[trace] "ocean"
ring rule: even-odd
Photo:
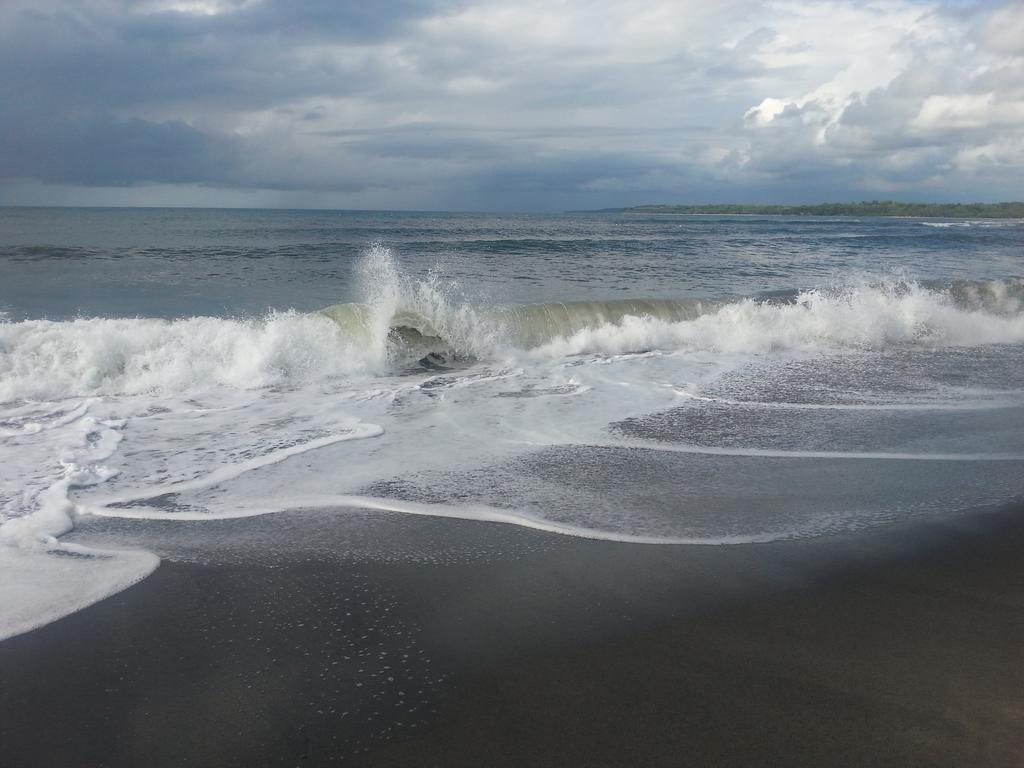
[[[166,560],[223,556],[224,536],[207,536],[204,524],[301,512],[359,527],[360,546],[387,531],[384,521],[396,514],[487,521],[571,537],[650,545],[723,546],[831,536],[857,530],[1000,508],[1024,497],[1024,222],[745,216],[517,215],[218,210],[0,208],[0,639],[43,625],[133,585]],[[231,556],[243,564],[280,544],[262,533],[248,536],[243,522],[232,532]]]

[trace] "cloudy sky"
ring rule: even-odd
[[[658,0],[0,0],[0,204],[195,205],[545,211],[656,202],[804,202],[888,197],[918,200],[999,200],[1024,198],[1024,0],[1006,2]]]

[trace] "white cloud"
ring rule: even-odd
[[[213,16],[238,10],[259,0],[144,0],[135,6],[135,10],[144,13],[164,13],[168,12],[209,16]]]
[[[744,168],[753,173],[780,173],[780,158],[800,172],[837,173],[844,183],[913,192],[926,183],[929,190],[946,188],[950,197],[960,197],[968,190],[988,196],[1021,196],[1024,191],[1024,156],[1020,151],[1024,122],[1024,62],[1011,38],[994,31],[993,25],[1002,22],[1014,29],[1024,5],[968,13],[896,2],[887,6],[875,5],[845,11],[848,24],[857,13],[868,14],[864,29],[874,29],[870,42],[855,35],[841,37],[850,64],[812,90],[787,99],[767,98],[747,113],[750,151]],[[889,29],[868,19],[887,7],[902,22]]]
[[[978,37],[982,47],[991,52],[1019,56],[1024,55],[1024,3],[1017,0],[997,9],[988,16],[983,23],[982,30]]]

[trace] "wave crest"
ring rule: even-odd
[[[0,402],[22,399],[51,399],[84,394],[130,394],[156,390],[185,392],[215,385],[245,388],[269,386],[295,380],[356,372],[367,367],[367,361],[360,357],[360,348],[345,337],[337,326],[321,316],[276,312],[262,319],[240,320],[200,317],[177,320],[93,318],[62,322],[40,320],[0,324]]]
[[[696,349],[730,353],[764,353],[780,350],[830,350],[840,348],[873,349],[901,343],[960,346],[1024,341],[1024,316],[1019,299],[1022,283],[998,283],[954,284],[943,289],[927,287],[914,283],[869,284],[833,290],[808,290],[790,299],[774,300],[743,299],[725,304],[694,319],[679,322],[655,316],[626,316],[621,322],[583,329],[569,336],[553,339],[536,350],[538,354],[563,356],[586,353],[616,354],[650,350]]]

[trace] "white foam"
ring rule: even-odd
[[[145,500],[169,494],[178,494],[212,487],[236,478],[246,473],[284,461],[288,458],[342,442],[377,437],[383,434],[383,428],[374,424],[358,424],[351,431],[341,434],[330,435],[299,443],[236,463],[223,466],[209,473],[201,475],[193,479],[106,497],[93,500],[93,504],[105,505]]]
[[[102,462],[113,454],[123,437],[120,430],[124,422],[102,421],[90,416],[82,415],[75,423],[76,431],[61,447],[57,459],[60,468],[58,476],[47,487],[36,494],[34,501],[35,509],[31,513],[6,520],[0,528],[0,545],[32,547],[41,542],[49,546],[56,546],[56,538],[71,530],[76,509],[68,496],[71,490],[100,484],[117,473]]]
[[[104,463],[117,449],[122,439],[123,421],[98,419],[86,413],[96,401],[89,400],[68,411],[58,410],[46,427],[57,430],[64,427],[56,458],[58,467],[56,477],[38,492],[26,491],[29,513],[0,521],[0,639],[28,631],[92,604],[135,583],[157,567],[159,559],[151,553],[132,551],[100,551],[60,542],[58,538],[72,529],[76,516],[82,511],[70,499],[71,490],[101,484],[118,472]]]
[[[1024,453],[929,453],[854,451],[787,450],[738,447],[722,447],[634,440],[587,443],[591,447],[614,448],[628,448],[661,452],[726,456],[772,458],[905,461],[984,462],[1024,462]],[[545,443],[542,445],[554,445],[558,443]]]
[[[542,532],[591,540],[650,545],[682,545],[686,544],[715,545],[768,542],[785,537],[777,534],[694,537],[642,536],[571,525],[544,519],[522,511],[475,504],[432,504],[368,496],[340,494],[336,495],[296,496],[278,505],[221,513],[183,512],[166,512],[150,508],[95,508],[90,511],[98,516],[146,520],[185,521],[215,521],[260,516],[307,508],[357,508],[413,515],[512,525]]]
[[[1003,399],[981,400],[968,400],[953,402],[898,402],[818,403],[789,402],[779,401],[744,401],[727,398],[699,395],[677,386],[674,390],[681,396],[693,401],[733,407],[770,410],[875,411],[959,411],[992,410],[1018,407],[1023,405],[1018,393],[1010,392],[987,392],[993,396],[1003,396]],[[1016,395],[1016,400],[1008,397]]]
[[[59,428],[71,423],[85,415],[90,405],[95,402],[95,398],[89,398],[72,407],[61,407],[37,415],[33,418],[23,419],[9,419],[0,426],[0,437],[15,437],[36,434],[43,431]]]
[[[161,559],[149,552],[90,549],[58,540],[73,528],[77,518],[94,510],[95,502],[87,504],[72,499],[73,492],[101,484],[120,473],[106,462],[114,456],[124,436],[125,420],[98,418],[87,413],[102,400],[93,397],[72,408],[66,406],[42,413],[51,415],[46,427],[55,433],[49,437],[40,430],[24,432],[56,452],[55,467],[49,480],[42,473],[37,490],[27,485],[19,513],[0,517],[0,639],[32,630],[114,594],[138,582],[157,567]],[[110,504],[168,494],[180,494],[220,484],[249,473],[340,442],[374,437],[384,433],[376,424],[356,424],[343,431],[299,441],[274,451],[223,465],[212,472],[156,488],[146,486],[132,494],[114,495],[103,500]],[[187,418],[204,420],[227,409],[182,409]]]

